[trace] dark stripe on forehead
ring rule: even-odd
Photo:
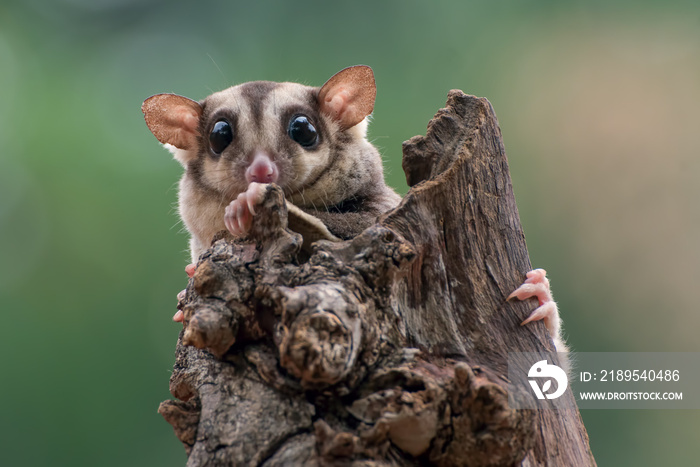
[[[267,81],[255,81],[240,85],[241,96],[247,101],[251,110],[251,116],[254,123],[258,126],[260,126],[262,120],[263,104],[266,98],[273,90],[279,86],[279,83]]]

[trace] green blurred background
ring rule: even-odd
[[[513,181],[533,265],[547,268],[574,351],[698,351],[697,283],[700,278],[700,157],[700,6],[697,2],[523,1],[247,1],[174,3],[163,0],[4,0],[0,5],[0,301],[2,312],[0,390],[0,466],[184,466],[186,456],[170,427],[155,411],[166,397],[179,326],[171,321],[177,292],[185,286],[186,236],[173,208],[180,168],[147,130],[140,111],[142,99],[159,92],[174,92],[197,99],[236,83],[258,79],[296,81],[317,85],[345,66],[361,63],[374,67],[379,91],[370,136],[383,153],[390,183],[403,193],[407,189],[401,169],[401,141],[421,133],[452,87],[489,98],[498,114],[511,166]],[[600,465],[697,465],[700,454],[700,411],[583,411],[593,451]]]

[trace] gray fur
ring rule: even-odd
[[[280,170],[277,183],[282,188],[288,201],[323,222],[331,233],[341,238],[351,238],[373,223],[378,215],[396,206],[401,198],[384,183],[381,155],[366,139],[367,119],[345,130],[332,116],[325,113],[318,96],[321,89],[293,83],[274,83],[261,81],[242,84],[211,95],[199,103],[201,107],[196,142],[192,141],[192,149],[181,149],[168,145],[177,160],[183,164],[185,171],[180,183],[179,212],[192,237],[190,244],[193,261],[209,246],[215,234],[226,228],[223,221],[224,208],[247,188],[245,171],[256,151],[266,151]],[[287,131],[290,118],[298,113],[308,116],[319,133],[318,147],[305,149],[290,138]],[[222,117],[230,121],[234,129],[234,142],[218,156],[210,150],[208,139],[213,124]]]

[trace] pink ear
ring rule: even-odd
[[[360,65],[346,68],[337,73],[326,82],[320,90],[318,99],[321,111],[339,123],[342,129],[347,129],[359,123],[373,111],[376,94],[376,86],[372,69],[367,66]]]
[[[157,139],[164,144],[170,144],[180,149],[188,150],[196,148],[199,121],[202,111],[201,106],[196,101],[174,94],[159,94],[150,97],[143,102],[142,108],[147,126]]]

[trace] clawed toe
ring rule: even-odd
[[[535,269],[526,274],[527,278],[520,287],[519,287],[508,296],[507,300],[515,299],[524,300],[533,297],[537,297],[540,306],[533,311],[520,325],[525,325],[534,321],[543,320],[546,327],[555,340],[559,341],[560,323],[559,312],[556,304],[553,300],[545,269]]]
[[[535,309],[520,325],[525,325],[531,322],[540,320],[544,320],[546,326],[549,330],[551,326],[550,324],[554,317],[558,312],[556,305],[553,301],[549,301]]]
[[[543,283],[523,283],[519,288],[509,295],[508,300],[515,298],[523,300],[533,297],[537,297],[540,305],[552,300],[551,292],[548,285]]]
[[[553,300],[551,293],[548,279],[546,277],[546,271],[543,269],[535,269],[527,273],[527,278],[520,287],[519,287],[508,296],[507,301],[515,298],[522,300],[533,297],[537,297],[540,305]]]
[[[224,223],[228,231],[235,236],[243,236],[249,231],[252,225],[253,216],[256,214],[255,206],[262,202],[262,198],[264,194],[263,184],[252,182],[246,191],[241,193],[225,208],[224,219]]]

